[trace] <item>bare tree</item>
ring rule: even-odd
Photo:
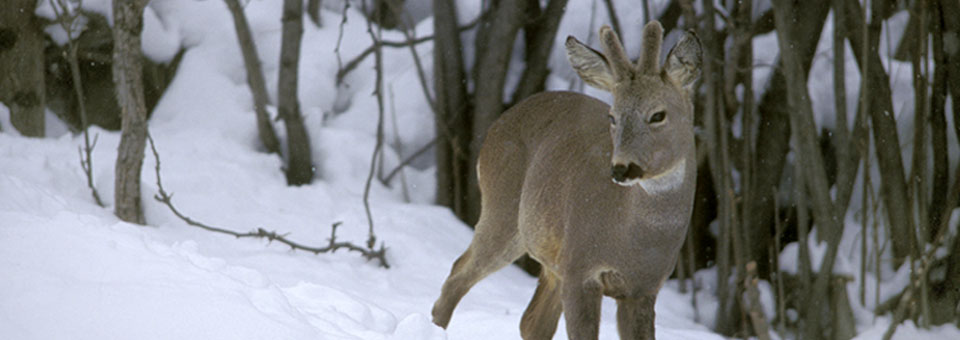
[[[468,73],[464,67],[462,47],[457,31],[456,8],[446,1],[434,0],[436,43],[435,88],[437,92],[438,135],[446,140],[438,144],[438,202],[451,207],[460,218],[470,224],[476,221],[479,213],[479,192],[476,181],[475,160],[487,129],[507,105],[517,102],[542,89],[548,70],[546,65],[560,19],[563,15],[566,0],[551,0],[543,8],[537,0],[488,2],[480,22],[474,51],[476,63],[469,75],[475,84],[473,92],[468,92],[466,86]],[[505,95],[504,90],[510,59],[514,52],[512,48],[522,28],[528,43],[524,52],[526,65],[521,76],[523,80],[515,94]]]
[[[310,142],[300,111],[298,96],[298,69],[301,39],[303,31],[303,3],[299,0],[284,0],[282,19],[282,39],[278,88],[278,109],[280,117],[285,123],[287,134],[287,157],[286,174],[288,185],[299,185],[308,184],[313,180],[314,171],[312,160]]]
[[[141,47],[142,15],[149,0],[133,0],[129,1],[115,0],[113,4],[114,22],[114,52],[113,73],[114,81],[117,87],[117,100],[120,105],[122,114],[122,132],[115,169],[115,214],[122,220],[133,223],[145,224],[141,199],[140,178],[146,140],[146,111],[142,78]]]
[[[0,100],[9,108],[13,127],[25,136],[40,137],[44,136],[45,122],[44,110],[45,104],[44,77],[44,39],[41,24],[33,14],[37,5],[38,0],[12,0],[5,3],[0,13]]]

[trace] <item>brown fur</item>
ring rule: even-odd
[[[680,43],[686,47],[682,56],[672,52],[661,74],[644,74],[623,56],[604,56],[570,38],[566,45],[572,65],[586,82],[614,93],[613,108],[591,97],[571,92],[549,92],[535,95],[511,108],[490,128],[478,158],[478,180],[482,194],[482,211],[471,246],[455,263],[433,308],[434,323],[445,328],[457,303],[476,282],[526,253],[544,265],[539,285],[520,322],[523,339],[551,339],[562,311],[566,318],[569,339],[597,339],[601,299],[604,294],[618,300],[618,328],[622,339],[653,339],[655,296],[672,269],[692,211],[696,166],[693,129],[693,109],[687,89],[699,70],[699,44],[691,34]],[[629,183],[612,181],[610,167],[625,163],[643,169],[644,175]],[[616,35],[607,28],[600,30],[605,51],[623,52]],[[645,30],[646,40],[663,33],[658,23],[650,23]],[[680,162],[686,162],[675,182],[664,176]],[[650,117],[663,110],[666,117],[660,122],[650,123]],[[671,65],[688,65],[696,58],[696,68],[673,69]],[[658,41],[643,45],[660,47]],[[608,114],[618,123],[611,125]],[[646,51],[644,56],[660,54]]]

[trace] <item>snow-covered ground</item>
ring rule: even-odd
[[[430,323],[430,310],[450,266],[471,240],[472,232],[447,209],[431,205],[435,185],[433,168],[407,168],[404,185],[397,181],[391,188],[375,182],[370,199],[378,241],[387,247],[388,270],[347,251],[317,255],[293,251],[280,244],[215,234],[187,225],[152,198],[157,190],[154,160],[149,151],[143,167],[142,187],[147,226],[130,225],[113,217],[113,167],[120,133],[96,129],[93,178],[108,208],[94,205],[76,156],[83,137],[72,135],[50,115],[48,138],[22,138],[10,129],[8,110],[0,104],[0,266],[0,339],[519,339],[519,319],[536,286],[536,281],[511,265],[476,285],[460,304],[447,331]],[[149,125],[161,158],[163,184],[182,213],[205,223],[242,232],[264,227],[307,245],[325,246],[333,223],[342,222],[336,238],[362,245],[367,240],[367,222],[362,202],[363,186],[375,140],[376,102],[371,96],[373,83],[372,57],[363,63],[338,86],[333,81],[338,68],[371,44],[357,6],[349,10],[339,55],[333,53],[339,33],[341,2],[328,0],[322,28],[305,21],[300,77],[300,97],[319,178],[309,186],[287,187],[279,158],[257,151],[255,120],[231,18],[222,1],[154,0],[146,10],[143,45],[145,54],[156,61],[169,61],[179,48],[187,48],[178,73],[153,114]],[[389,171],[402,159],[433,139],[433,118],[421,91],[408,49],[386,49],[385,65],[387,148],[383,166]],[[720,339],[706,327],[714,320],[711,293],[715,271],[698,272],[700,311],[693,310],[691,295],[678,293],[679,282],[670,281],[660,293],[657,306],[657,339]],[[280,40],[280,0],[252,0],[245,9],[258,46],[270,92],[275,91]],[[605,21],[605,11],[587,1],[571,2],[569,12],[595,13],[596,18],[568,15],[562,23],[558,40],[570,34],[584,37]],[[960,337],[955,326],[921,331],[907,323],[897,333],[896,339]],[[617,1],[626,32],[639,32],[641,12],[631,1]],[[605,298],[600,338],[616,340],[615,303]],[[566,88],[571,75],[560,52],[550,59],[558,75],[550,79],[551,87]],[[861,328],[861,339],[876,339],[886,328],[885,317]],[[460,1],[461,22],[470,21],[478,11],[474,1]],[[85,8],[109,15],[108,0],[85,0]],[[430,77],[432,45],[428,42],[417,47]],[[637,55],[639,36],[624,36],[630,55]],[[417,35],[431,35],[431,18],[418,23]],[[400,41],[403,35],[385,31],[385,39]],[[562,319],[555,339],[566,338]]]

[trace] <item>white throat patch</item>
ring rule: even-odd
[[[679,187],[684,182],[686,159],[681,159],[665,171],[652,177],[640,179],[640,178],[621,183],[614,181],[617,184],[623,186],[630,186],[639,185],[649,194],[656,194],[671,191]]]

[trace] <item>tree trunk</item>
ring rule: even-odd
[[[944,65],[946,65],[947,75],[945,76],[950,95],[952,106],[954,122],[954,132],[960,140],[960,123],[960,52],[954,44],[952,52],[944,54]],[[953,37],[953,42],[955,43],[957,37],[960,37],[960,20],[956,20],[960,15],[960,2],[945,0],[940,0],[937,4],[941,13],[942,33],[942,37]]]
[[[828,296],[833,268],[843,227],[829,194],[829,186],[814,124],[812,107],[807,90],[806,74],[799,59],[799,42],[792,40],[797,34],[789,34],[794,28],[791,18],[798,10],[789,0],[774,1],[774,7],[780,53],[788,88],[788,103],[792,109],[790,120],[797,138],[799,150],[797,150],[798,162],[803,165],[803,173],[798,175],[804,178],[819,233],[825,235],[827,243],[827,250],[821,263],[820,270],[803,308],[803,316],[804,324],[801,329],[802,339],[823,338],[827,324],[844,321],[824,317],[820,311],[822,305],[818,298]],[[834,325],[834,329],[842,325]]]
[[[0,99],[10,110],[10,117],[13,127],[25,136],[43,137],[45,131],[44,48],[44,36],[41,25],[33,13],[37,5],[37,0],[11,0],[0,13]]]
[[[865,79],[869,86],[871,106],[869,114],[873,128],[874,140],[881,178],[881,196],[892,233],[891,237],[895,262],[894,266],[899,265],[905,256],[916,253],[916,249],[911,246],[915,236],[912,232],[909,204],[905,201],[907,197],[905,175],[893,107],[889,79],[877,50],[882,14],[874,7],[869,24],[869,51],[863,51],[864,19],[859,2],[852,0],[847,0],[845,17],[847,25],[846,30],[858,63],[866,56],[869,71]]]
[[[321,16],[322,0],[307,0],[307,7],[306,11],[311,20],[318,28],[323,26]]]
[[[461,220],[466,220],[465,202],[469,162],[470,128],[470,120],[467,115],[469,110],[465,71],[457,21],[455,4],[445,0],[433,0],[435,41],[434,56],[434,86],[436,93],[436,130],[440,140],[437,144],[437,186],[436,199],[438,204],[450,207]]]
[[[771,76],[768,87],[760,99],[758,110],[756,157],[757,169],[764,169],[755,172],[747,190],[752,193],[745,203],[745,211],[749,211],[753,215],[745,227],[753,237],[749,243],[749,257],[757,259],[759,277],[767,277],[772,259],[767,256],[767,247],[772,242],[770,229],[774,217],[774,188],[779,187],[786,159],[791,133],[789,117],[791,110],[787,100],[786,78],[783,73],[782,55]],[[796,50],[803,77],[809,72],[818,41],[829,9],[829,2],[807,3],[803,9],[794,13],[791,40],[798,45]]]
[[[145,224],[141,199],[140,180],[147,130],[145,101],[142,80],[141,43],[142,19],[143,11],[149,0],[137,0],[131,1],[115,0],[113,4],[114,20],[113,36],[114,36],[113,76],[117,89],[117,101],[121,108],[121,137],[115,169],[115,214],[122,220],[132,223]]]
[[[947,93],[947,70],[948,66],[944,49],[943,33],[945,24],[942,10],[936,1],[932,7],[931,24],[931,32],[933,36],[933,58],[935,63],[931,99],[931,108],[929,125],[931,130],[932,156],[933,161],[932,188],[929,220],[927,224],[931,226],[930,234],[924,236],[930,240],[937,233],[942,213],[945,208],[947,190],[950,184],[949,169],[947,127],[945,105]]]
[[[288,185],[298,186],[311,183],[314,173],[311,157],[310,141],[300,113],[298,97],[298,69],[301,39],[303,31],[303,3],[299,0],[284,0],[282,19],[282,39],[278,85],[278,111],[285,124],[287,133],[287,160],[286,174]]]
[[[504,86],[515,39],[520,28],[524,22],[526,1],[501,1],[492,12],[493,18],[489,25],[480,29],[488,31],[478,36],[477,60],[473,72],[476,89],[473,97],[475,105],[472,120],[472,132],[470,148],[470,159],[467,191],[466,222],[472,225],[479,219],[480,194],[476,177],[476,158],[482,145],[483,139],[489,126],[498,118],[504,107]]]
[[[533,22],[525,26],[526,33],[531,39],[527,40],[527,53],[525,57],[526,67],[520,79],[518,88],[510,101],[514,104],[533,94],[544,90],[546,79],[550,72],[547,66],[559,24],[565,10],[567,0],[550,0],[545,10],[534,18]],[[528,6],[538,8],[536,4]]]
[[[256,45],[251,33],[250,28],[242,8],[238,0],[224,0],[231,13],[245,65],[248,85],[252,93],[257,122],[258,134],[261,142],[268,153],[280,153],[279,143],[268,113],[265,107],[269,101],[265,82],[257,52]]]

